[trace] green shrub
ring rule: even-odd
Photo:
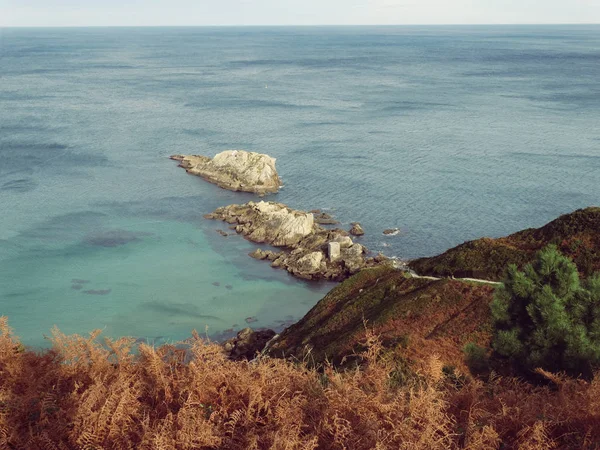
[[[497,353],[510,359],[523,369],[530,370],[540,367],[550,371],[564,371],[572,375],[590,376],[594,365],[600,361],[600,276],[596,275],[581,284],[577,268],[573,262],[559,252],[556,246],[550,245],[538,253],[536,260],[525,267],[523,273],[514,265],[510,266],[503,287],[499,288],[491,306],[495,329],[492,346]]]
[[[465,345],[463,349],[463,353],[465,354],[465,361],[472,373],[477,374],[481,374],[485,372],[489,369],[489,358],[486,349],[477,345],[477,344],[471,342]]]

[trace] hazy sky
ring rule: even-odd
[[[600,0],[0,0],[0,26],[85,26],[108,25],[267,25],[356,24],[405,24],[542,23],[600,23]]]

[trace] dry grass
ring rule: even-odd
[[[434,355],[422,361],[412,382],[399,386],[392,381],[393,368],[380,357],[380,345],[376,336],[369,335],[361,369],[342,373],[327,367],[322,373],[278,359],[262,359],[251,362],[233,362],[226,359],[218,346],[208,344],[197,338],[188,352],[169,346],[154,348],[142,344],[134,357],[131,340],[124,339],[98,344],[96,332],[86,338],[77,336],[68,337],[54,329],[52,350],[40,354],[24,350],[11,334],[5,318],[0,318],[0,449],[87,449],[371,449],[493,449],[600,448],[600,380],[588,383],[543,373],[552,382],[550,387],[535,387],[514,379],[491,378],[487,383],[444,374],[441,360]]]

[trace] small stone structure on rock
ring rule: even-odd
[[[174,155],[169,158],[180,162],[179,166],[185,169],[189,173],[200,177],[225,189],[256,193],[261,195],[278,192],[282,184],[275,167],[276,160],[268,155],[240,150],[228,150],[218,154],[213,158],[197,155]]]
[[[334,262],[339,259],[341,254],[340,250],[341,250],[339,241],[337,242],[333,241],[328,243],[328,251],[329,261]]]

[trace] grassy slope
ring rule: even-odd
[[[435,281],[409,278],[402,272],[386,267],[379,267],[360,272],[335,288],[323,299],[298,323],[285,330],[271,351],[273,355],[284,355],[305,358],[310,347],[309,361],[318,363],[328,360],[339,364],[344,357],[362,349],[362,343],[365,337],[365,325],[379,335],[386,348],[401,350],[401,354],[412,359],[419,359],[436,352],[447,363],[462,364],[461,348],[466,343],[472,341],[485,345],[489,341],[490,331],[489,304],[493,294],[492,287],[450,280]]]
[[[521,267],[533,259],[536,252],[548,244],[557,244],[563,253],[571,257],[585,276],[600,269],[600,207],[590,207],[562,216],[540,228],[524,230],[503,238],[496,239],[484,238],[462,244],[434,257],[417,259],[410,263],[411,268],[421,275],[467,277],[500,280],[509,264],[513,263]]]

